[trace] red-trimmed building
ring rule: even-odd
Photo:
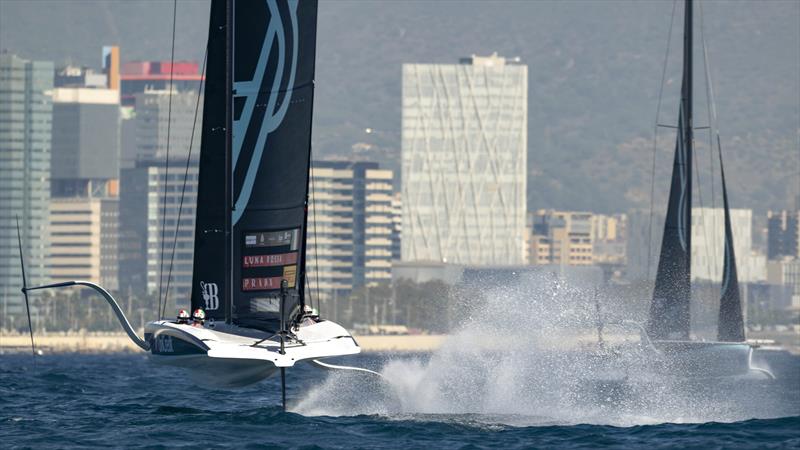
[[[196,90],[199,82],[203,81],[203,76],[200,72],[199,64],[194,61],[176,61],[172,63],[168,61],[135,61],[122,64],[120,71],[121,89],[121,104],[132,107],[135,103],[134,95],[149,90],[169,90],[170,78],[176,91]]]

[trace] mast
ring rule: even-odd
[[[683,68],[681,97],[676,145],[668,206],[657,273],[647,328],[648,335],[654,339],[674,339],[685,340],[689,338],[690,324],[691,280],[691,220],[692,198],[692,149],[693,145],[692,118],[693,28],[693,0],[685,0],[683,52]]]
[[[232,156],[233,116],[232,112],[233,102],[233,28],[234,0],[226,0],[225,23],[225,155],[225,176],[224,180],[225,204],[225,224],[224,233],[226,242],[230,243],[232,239],[232,207],[233,203],[232,196]],[[225,323],[232,323],[232,307],[234,295],[233,276],[233,245],[228,245],[225,252],[225,298],[230,300],[224,302]]]

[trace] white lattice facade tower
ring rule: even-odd
[[[527,66],[494,56],[463,59],[461,64],[407,64],[403,66],[402,151],[402,260],[407,261],[431,261],[469,265],[516,265],[526,263],[525,235],[527,144]]]

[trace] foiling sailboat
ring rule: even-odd
[[[23,288],[24,293],[31,290],[80,285],[95,289],[108,301],[131,339],[157,362],[188,369],[197,380],[219,386],[242,386],[262,380],[280,370],[285,388],[285,369],[305,360],[327,368],[341,368],[317,361],[321,358],[357,354],[361,349],[347,330],[332,321],[320,319],[306,304],[306,260],[307,222],[317,9],[317,0],[213,0],[211,5],[195,235],[191,309],[201,308],[208,314],[204,326],[159,319],[146,325],[144,338],[139,338],[110,294],[95,283],[79,281]]]
[[[740,296],[729,206],[719,136],[716,140],[719,159],[724,212],[724,255],[717,335],[715,341],[703,341],[692,339],[690,334],[692,205],[692,167],[694,142],[693,127],[693,0],[686,0],[684,13],[683,68],[680,106],[672,176],[666,217],[659,260],[648,321],[645,328],[648,341],[662,357],[662,361],[670,371],[692,376],[729,376],[745,374],[756,369],[751,366],[753,348],[746,342],[742,306]]]

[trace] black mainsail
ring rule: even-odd
[[[693,48],[692,36],[693,32],[693,0],[686,0],[684,16],[683,74],[677,139],[669,199],[661,250],[647,329],[648,335],[655,340],[688,340],[690,336],[691,270],[692,160],[693,154],[692,104]],[[742,307],[739,290],[729,206],[722,160],[721,144],[717,135],[724,208],[725,235],[724,244],[724,258],[717,339],[726,342],[745,342]]]
[[[678,128],[670,192],[658,267],[647,329],[648,335],[654,339],[688,339],[690,328],[691,274],[691,243],[692,169],[693,138],[692,121],[692,0],[686,0],[684,16],[683,71]]]
[[[278,331],[281,298],[285,298],[283,319],[290,321],[303,306],[306,207],[308,191],[317,9],[317,0],[212,0],[198,194],[192,299],[192,308],[205,308],[209,317],[248,327]],[[282,281],[288,286],[285,297],[280,296]]]

